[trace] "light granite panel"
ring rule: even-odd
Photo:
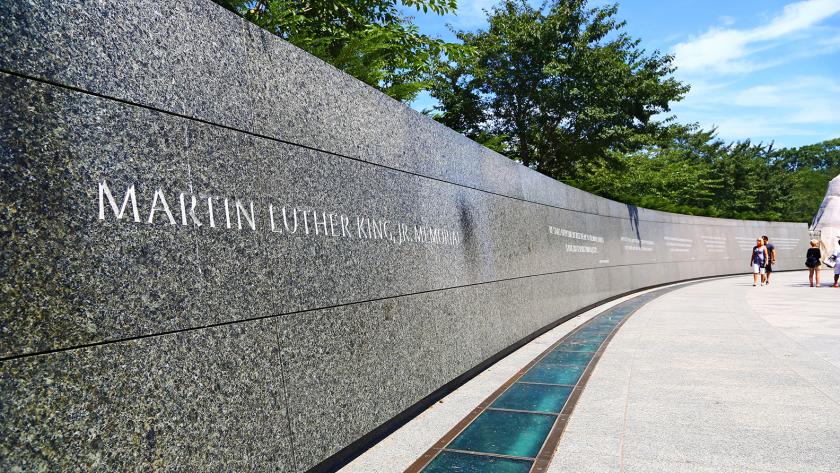
[[[0,362],[0,470],[8,472],[55,471],[300,471],[294,465],[276,334],[271,323],[259,321],[141,339]]]

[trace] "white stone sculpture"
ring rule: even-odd
[[[818,231],[822,255],[826,258],[834,250],[840,239],[840,174],[829,182],[825,196],[813,221],[810,230],[816,235]]]

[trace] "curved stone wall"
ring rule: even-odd
[[[0,470],[122,469],[300,471],[312,468],[473,368],[581,308],[628,291],[677,280],[746,272],[754,237],[768,233],[777,244],[779,270],[801,267],[808,236],[806,225],[701,218],[639,209],[570,188],[483,148],[208,2],[58,2],[12,0],[0,3],[0,90],[3,98],[0,203],[0,288]]]

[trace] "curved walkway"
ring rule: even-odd
[[[769,287],[752,287],[750,277],[721,279],[688,286],[658,297],[633,315],[617,333],[599,361],[574,410],[548,472],[654,472],[669,471],[726,472],[773,471],[840,472],[840,289],[807,287],[805,273],[776,273]]]
[[[776,273],[771,287],[752,287],[751,276],[718,279],[678,287],[647,303],[627,320],[601,354],[570,415],[547,472],[663,472],[840,471],[840,290],[827,287],[815,289],[803,284],[805,273]],[[343,472],[400,472],[419,459],[446,433],[545,350],[581,324],[623,301],[619,300],[597,308],[549,332],[488,369],[349,464]]]

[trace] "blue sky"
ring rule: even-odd
[[[774,141],[777,146],[800,146],[840,136],[840,0],[766,1],[676,0],[667,1],[627,0],[619,3],[618,17],[627,22],[626,31],[643,42],[641,46],[649,51],[658,50],[675,55],[678,79],[691,85],[692,89],[683,101],[673,104],[672,111],[682,123],[698,122],[706,129],[717,126],[719,136],[726,140]],[[458,14],[444,17],[410,13],[424,33],[453,40],[446,23],[457,29],[471,30],[486,26],[483,10],[491,8],[496,0],[459,0]],[[435,104],[429,95],[422,95],[411,106],[421,111]],[[612,2],[591,1],[593,6]]]

